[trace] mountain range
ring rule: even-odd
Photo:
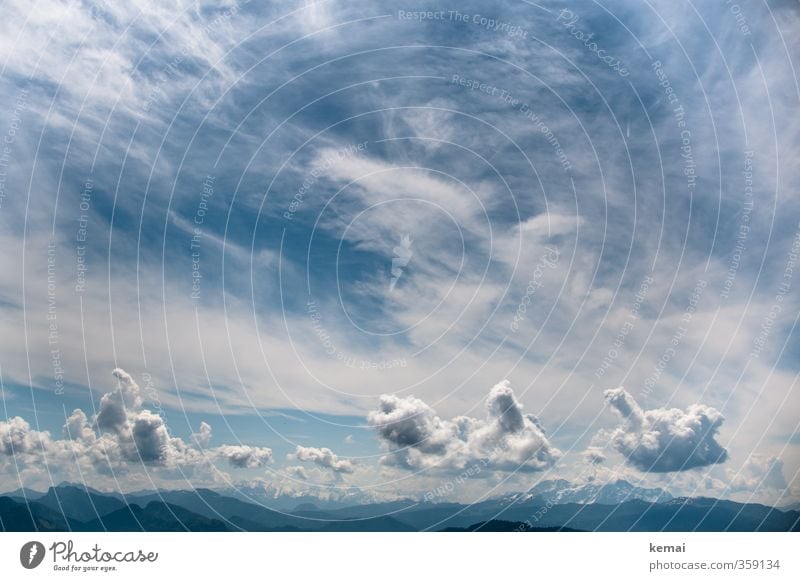
[[[290,509],[286,498],[269,506],[253,497],[252,492],[201,489],[152,491],[128,494],[105,493],[80,485],[64,483],[43,492],[20,489],[0,496],[0,528],[5,531],[407,531],[489,532],[494,531],[774,531],[800,531],[800,511],[708,498],[674,498],[663,490],[636,487],[625,481],[575,484],[564,480],[547,480],[526,492],[500,496],[472,504],[420,502],[410,499],[387,502],[366,502],[348,505],[345,500],[328,498],[321,503],[310,497],[291,497],[296,503]]]
[[[635,486],[624,480],[620,479],[612,482],[598,483],[592,481],[584,483],[572,483],[563,479],[542,481],[525,493],[516,493],[505,497],[508,502],[523,502],[534,499],[545,504],[565,504],[569,503],[584,504],[596,503],[601,504],[616,504],[631,500],[640,500],[653,503],[663,502],[673,499],[672,495],[660,488],[644,488]]]

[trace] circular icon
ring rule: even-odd
[[[43,544],[37,541],[32,541],[24,544],[20,551],[20,561],[23,567],[27,569],[33,569],[39,566],[45,557],[45,548]]]

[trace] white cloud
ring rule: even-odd
[[[411,470],[437,469],[460,470],[471,464],[480,463],[495,470],[510,471],[538,471],[552,467],[561,454],[547,439],[537,417],[522,412],[522,406],[516,399],[508,381],[502,381],[492,388],[487,399],[487,417],[483,419],[462,416],[449,420],[443,420],[424,402],[412,396],[402,398],[392,395],[381,396],[379,409],[368,414],[368,423],[375,428],[383,442],[391,453],[381,459],[384,464]]]
[[[134,447],[142,461],[154,463],[163,462],[170,444],[170,438],[163,420],[159,415],[147,410],[143,410],[133,417],[131,424],[131,431]]]
[[[602,464],[608,459],[601,448],[596,446],[591,446],[583,452],[584,460],[589,464],[595,466]]]
[[[341,459],[328,448],[321,448],[297,446],[294,454],[289,454],[289,459],[293,459],[305,462],[312,462],[321,467],[329,469],[336,473],[353,473],[355,469],[354,463],[348,459]]]
[[[748,492],[755,494],[766,491],[780,492],[787,490],[787,483],[783,473],[783,461],[779,458],[766,456],[759,454],[751,454],[739,472],[727,471],[731,479],[730,488],[732,492]]]
[[[682,471],[724,462],[728,457],[727,451],[714,439],[725,418],[714,408],[699,404],[691,405],[686,411],[661,408],[643,411],[632,397],[623,387],[605,391],[605,400],[625,422],[611,434],[611,442],[616,450],[625,456],[628,462],[639,470],[653,472],[667,472]]]
[[[197,79],[190,73],[192,66],[200,65],[214,71],[217,82],[231,81],[233,74],[229,63],[221,58],[235,41],[229,26],[234,22],[244,27],[248,22],[239,15],[242,3],[229,3],[225,6],[205,6],[203,16],[184,3],[169,5],[141,0],[123,4],[100,2],[81,2],[66,4],[51,0],[35,5],[15,0],[5,9],[5,17],[0,25],[0,47],[7,56],[6,72],[45,83],[58,85],[76,107],[85,99],[92,105],[82,110],[82,115],[93,115],[98,111],[113,107],[135,114],[145,111],[151,116],[158,111],[158,102],[150,103],[152,108],[146,107],[148,100],[163,99],[181,88],[191,88]],[[69,32],[83,31],[76,35]]]
[[[288,466],[285,470],[288,476],[304,481],[308,480],[309,476],[304,467],[300,466]]]
[[[124,438],[130,438],[130,424],[128,420],[129,411],[137,410],[143,405],[139,387],[130,375],[117,367],[112,373],[119,381],[118,388],[113,391],[103,395],[100,402],[100,410],[97,415],[96,422],[98,429],[113,433]]]
[[[192,445],[170,435],[163,417],[159,414],[143,408],[140,388],[129,373],[116,368],[113,373],[118,380],[118,388],[102,396],[100,408],[92,422],[81,409],[74,410],[63,425],[63,439],[53,439],[49,432],[35,430],[21,416],[0,422],[0,455],[21,470],[64,472],[71,475],[78,466],[83,477],[93,470],[101,474],[124,473],[135,467],[147,467],[154,470],[165,469],[194,470],[207,470],[214,461],[224,460],[234,468],[260,468],[272,460],[272,449],[242,445],[223,445],[213,448],[206,448],[211,438],[211,426],[202,421],[198,433],[192,435]]]
[[[212,429],[210,425],[203,421],[201,422],[199,427],[198,432],[192,434],[191,440],[200,448],[205,448],[209,445],[212,435]]]
[[[81,441],[87,443],[96,440],[96,433],[92,428],[85,413],[80,409],[75,409],[68,419],[63,428],[63,435],[65,439]]]
[[[239,445],[224,445],[210,451],[220,458],[226,458],[232,466],[239,468],[258,468],[263,466],[271,460],[272,456],[272,451],[267,448],[261,448]]]
[[[25,454],[32,453],[48,444],[49,440],[49,434],[45,433],[33,431],[27,421],[19,417],[12,417],[8,422],[0,422],[0,449],[6,455]]]

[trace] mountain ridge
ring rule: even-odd
[[[759,504],[702,497],[671,497],[659,489],[638,488],[624,481],[576,484],[565,481],[544,481],[526,492],[492,498],[475,504],[415,502],[409,500],[326,508],[308,504],[296,505],[293,511],[278,510],[208,489],[158,491],[125,496],[124,500],[88,488],[68,484],[52,487],[38,499],[25,501],[21,496],[0,496],[0,528],[5,531],[384,531],[491,531],[514,530],[557,531],[800,531],[800,511],[780,509]]]

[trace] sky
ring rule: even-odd
[[[290,494],[358,494],[372,500],[419,496],[446,488],[445,500],[469,501],[530,488],[542,479],[610,481],[620,478],[687,496],[710,496],[781,505],[800,501],[799,369],[800,156],[800,11],[796,2],[461,2],[458,9],[432,2],[176,2],[10,2],[0,18],[0,391],[0,490],[78,482],[103,490],[208,487],[264,487]]]

